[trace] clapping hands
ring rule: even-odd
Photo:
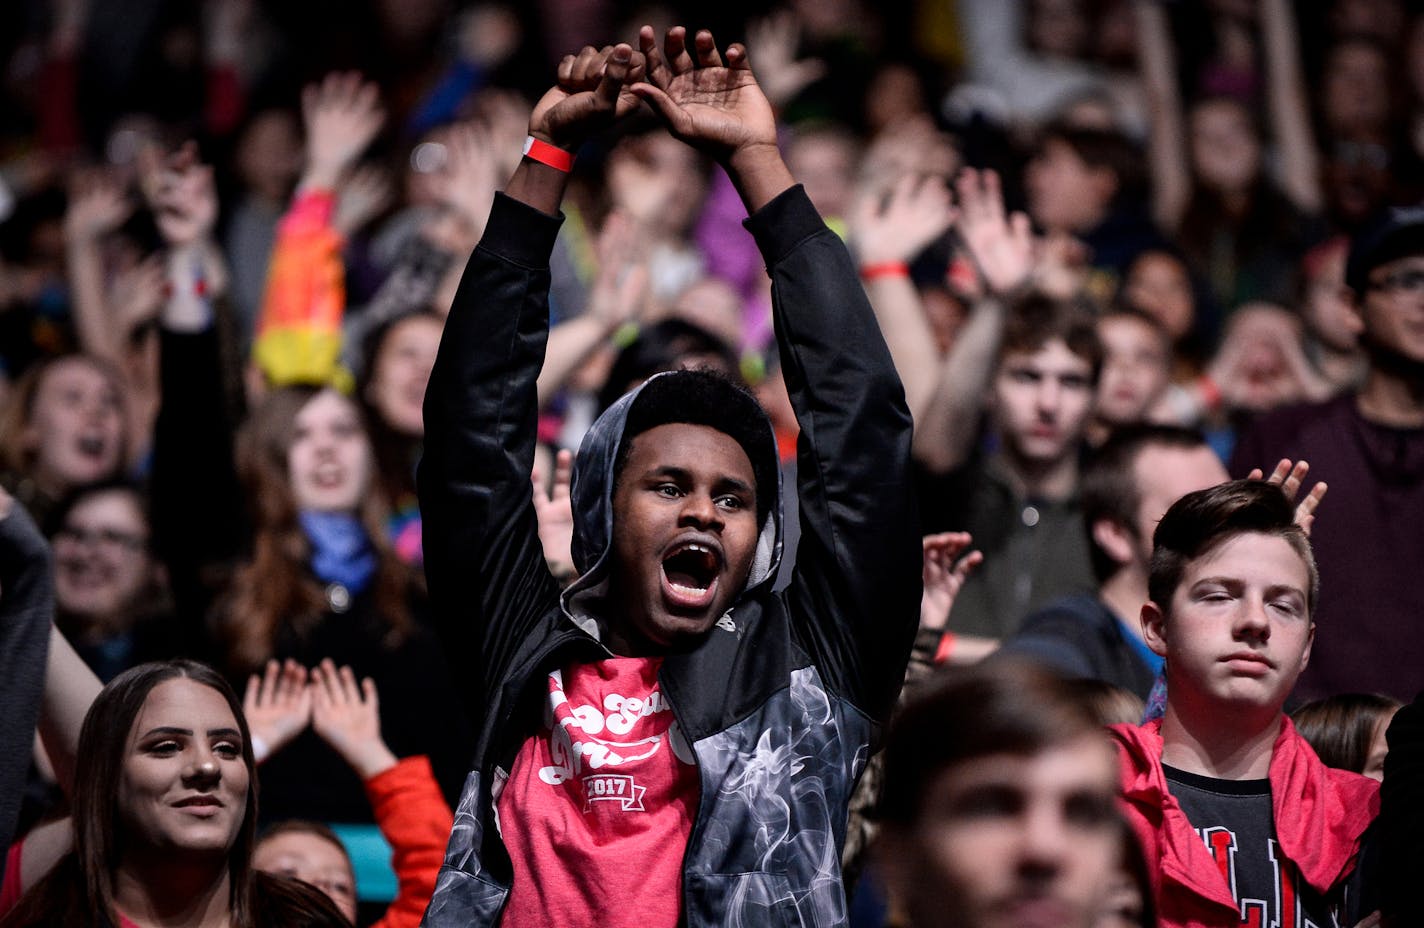
[[[281,750],[309,726],[324,740],[363,778],[368,779],[395,765],[397,761],[381,737],[378,695],[374,681],[369,678],[359,682],[350,667],[338,668],[329,658],[310,671],[292,659],[281,662],[269,659],[262,674],[250,676],[244,698],[244,711],[252,736],[254,754],[259,763]]]

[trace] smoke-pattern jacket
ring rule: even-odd
[[[849,796],[898,693],[918,619],[922,557],[906,475],[912,424],[892,361],[843,243],[826,228],[800,187],[793,187],[746,220],[772,275],[775,321],[786,382],[801,428],[798,455],[801,538],[793,583],[779,594],[770,589],[780,553],[780,502],[765,520],[748,588],[693,650],[666,655],[658,680],[699,766],[700,797],[681,873],[684,924],[844,926],[847,916],[839,863]],[[501,195],[461,282],[427,391],[425,453],[418,474],[429,585],[450,658],[460,668],[471,711],[483,722],[437,887],[423,924],[429,928],[496,924],[509,892],[511,864],[494,822],[491,786],[540,722],[537,684],[550,669],[607,658],[597,608],[612,523],[612,468],[630,402],[626,397],[599,421],[580,453],[574,477],[575,552],[588,570],[561,596],[543,560],[528,483],[536,436],[536,383],[547,336],[548,258],[561,221]]]

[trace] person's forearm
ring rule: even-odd
[[[507,196],[524,203],[550,216],[558,215],[569,177],[567,173],[540,162],[525,157],[514,173],[504,191]]]
[[[1005,310],[999,299],[982,299],[975,304],[968,320],[957,336],[949,354],[941,364],[938,383],[928,404],[923,422],[917,422],[914,446],[916,458],[933,471],[944,474],[958,467],[970,456],[977,434],[977,424],[984,397],[988,389],[1003,332]]]
[[[547,405],[575,372],[596,350],[607,342],[612,333],[605,321],[586,313],[550,329],[544,364],[537,381],[537,390],[540,408]]]
[[[121,340],[113,325],[106,304],[102,257],[96,243],[87,239],[70,241],[66,250],[66,262],[71,288],[72,308],[80,347],[85,352],[117,363],[121,361],[119,347]]]
[[[1153,192],[1153,215],[1161,228],[1167,231],[1175,229],[1185,209],[1190,193],[1190,174],[1186,159],[1186,143],[1179,95],[1176,84],[1175,59],[1166,11],[1157,0],[1137,0],[1138,57],[1141,76],[1146,92],[1150,121],[1148,150]]]
[[[338,749],[346,763],[351,767],[364,782],[389,770],[397,765],[398,760],[382,739],[377,738],[371,741],[363,742],[344,750]]]
[[[880,276],[865,282],[865,289],[903,385],[913,421],[918,425],[923,419],[934,390],[939,364],[934,337],[924,313],[924,307],[917,290],[908,275]]]
[[[101,682],[57,629],[51,629],[44,692],[40,718],[39,731],[59,783],[66,794],[71,796],[80,731],[89,708],[102,688]]]
[[[759,144],[748,146],[733,153],[724,166],[750,214],[755,213],[782,193],[794,185],[795,181],[774,144]]]
[[[1323,204],[1318,153],[1311,127],[1294,17],[1287,0],[1261,0],[1261,14],[1267,71],[1268,110],[1276,150],[1280,153],[1281,183],[1284,191],[1300,210],[1316,213]]]

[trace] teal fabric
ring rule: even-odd
[[[351,860],[355,875],[358,900],[362,902],[391,902],[396,898],[398,886],[396,875],[391,865],[392,850],[376,825],[348,824],[331,823],[330,827],[342,842]]]

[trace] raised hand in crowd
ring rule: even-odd
[[[955,601],[971,573],[983,563],[984,557],[980,551],[968,549],[973,542],[971,534],[964,532],[946,532],[926,536],[922,539],[924,588],[921,601],[920,622],[913,658],[919,664],[973,664],[996,651],[1000,643],[995,639],[949,632],[946,626]]]
[[[122,185],[112,172],[101,169],[77,171],[71,180],[63,223],[66,251],[66,268],[70,281],[75,325],[82,350],[115,362],[122,361],[125,328],[114,320],[106,290],[104,258],[99,246],[102,238],[115,230],[132,214],[134,205]]]
[[[312,700],[311,723],[313,730],[334,749],[364,781],[396,765],[397,759],[382,738],[378,696],[375,682],[368,677],[359,682],[349,666],[338,668],[329,658],[311,671],[310,691]]]
[[[67,208],[63,220],[66,245],[91,244],[118,228],[133,212],[134,205],[121,184],[111,172],[101,168],[81,170],[75,173],[69,186]]]
[[[778,111],[782,109],[807,87],[829,73],[826,63],[820,59],[798,57],[798,47],[800,40],[800,28],[797,14],[791,10],[782,10],[749,23],[747,29],[748,44],[757,50],[757,69],[758,81],[767,98]]]
[[[592,136],[640,107],[640,99],[629,90],[630,83],[641,79],[645,70],[645,58],[625,44],[599,49],[587,45],[576,55],[566,55],[558,65],[556,83],[538,101],[529,116],[528,133],[537,142],[573,152]],[[567,171],[526,158],[517,167],[505,190],[508,195],[548,214],[557,213],[568,179]]]
[[[378,88],[355,73],[332,73],[319,84],[308,85],[302,93],[302,110],[307,139],[306,167],[299,183],[299,190],[315,189],[336,190],[345,174],[377,136],[386,121]]]
[[[341,183],[332,220],[333,227],[344,236],[348,236],[360,230],[383,213],[394,201],[394,192],[389,175],[384,169],[373,165],[368,165],[353,169]]]
[[[641,234],[642,228],[626,214],[616,209],[606,216],[596,244],[598,268],[582,314],[552,327],[537,385],[541,408],[556,397],[561,389],[577,374],[580,368],[626,324],[640,321],[649,315],[652,307],[651,276],[647,262],[646,241]]]
[[[1287,310],[1271,304],[1255,303],[1241,307],[1232,316],[1220,347],[1208,370],[1209,377],[1216,385],[1227,408],[1260,412],[1297,402],[1318,402],[1328,398],[1332,391],[1330,384],[1313,367],[1303,350],[1300,320]]]
[[[901,377],[912,416],[920,422],[937,382],[940,358],[918,290],[909,276],[909,262],[950,227],[957,215],[946,186],[937,178],[907,173],[895,180],[887,191],[873,181],[859,196],[851,219],[851,240],[860,264],[863,282]]]
[[[852,227],[852,241],[862,266],[908,262],[947,230],[956,220],[957,212],[943,183],[936,178],[905,174],[896,180],[888,191],[874,189],[865,191],[857,201]]]
[[[978,272],[986,296],[1005,296],[1030,283],[1035,269],[1035,246],[1029,217],[1022,212],[1006,213],[999,175],[996,171],[965,168],[956,179],[955,187],[959,208],[956,230]]]
[[[926,536],[922,539],[924,590],[922,596],[919,628],[940,631],[944,629],[956,597],[969,575],[983,560],[982,552],[968,550],[973,538],[967,532],[945,532]]]
[[[1269,483],[1279,485],[1287,498],[1293,501],[1297,499],[1310,465],[1306,460],[1294,461],[1282,458],[1267,478],[1261,468],[1254,468],[1248,475],[1248,479],[1256,480],[1265,479]],[[1295,521],[1308,536],[1313,524],[1315,512],[1328,490],[1328,485],[1323,481],[1318,481],[1298,504],[1295,515]]]
[[[551,482],[547,491],[541,483],[540,474],[536,471],[533,476],[533,499],[541,545],[551,573],[563,586],[575,578],[577,573],[571,554],[574,525],[570,495],[573,461],[573,452],[562,448],[555,456]]]
[[[501,174],[492,148],[490,134],[480,126],[465,123],[451,127],[445,140],[447,156],[444,165],[436,174],[436,191],[443,205],[467,226],[467,234],[476,242],[483,231],[499,182],[508,174]]]
[[[243,711],[251,730],[253,751],[258,764],[278,752],[300,734],[310,723],[312,715],[312,690],[308,685],[308,670],[296,661],[289,659],[284,662],[269,659],[261,675],[254,674],[249,677],[243,700]]]
[[[211,240],[218,213],[218,204],[212,168],[200,161],[196,144],[189,141],[165,159],[153,151],[143,173],[142,185],[160,232],[170,250],[193,249],[206,244]]]
[[[689,49],[686,29],[678,25],[668,30],[660,49],[652,26],[641,27],[638,41],[646,61],[647,81],[633,84],[632,91],[649,102],[675,137],[713,157],[726,168],[750,212],[757,210],[794,183],[778,152],[774,111],[752,72],[745,47],[735,43],[727,48],[725,62],[710,31],[700,29]]]
[[[637,110],[640,101],[629,89],[629,82],[638,78],[646,67],[643,58],[634,54],[627,44],[598,49],[586,45],[577,55],[566,55],[558,65],[556,86],[550,88],[536,104],[530,115],[530,133],[540,139],[569,150],[575,149],[595,133]]]

